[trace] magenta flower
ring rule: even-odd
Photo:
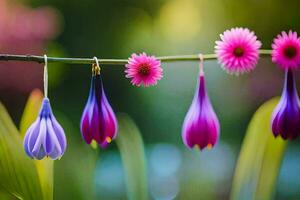
[[[222,34],[220,36],[222,41],[216,41],[215,52],[217,54],[218,60],[221,65],[228,73],[232,74],[236,74],[236,75],[251,71],[255,68],[259,58],[259,49],[262,45],[253,32],[246,28],[232,28],[231,30],[227,30]]]
[[[188,147],[193,149],[194,145],[202,150],[206,147],[209,149],[213,147],[216,143],[218,139],[219,135],[220,127],[218,119],[214,111],[205,88],[205,81],[204,74],[200,72],[200,77],[199,84],[194,97],[193,101],[185,118],[182,130],[182,136],[184,144]]]
[[[88,145],[94,140],[103,148],[107,147],[107,146],[117,135],[117,121],[114,113],[106,97],[104,90],[100,73],[96,73],[98,74],[92,76],[91,85],[90,91],[87,103],[84,109],[81,120],[81,131],[83,138]]]
[[[48,98],[44,98],[40,111],[39,115],[35,122],[29,127],[26,133],[24,140],[24,148],[26,153],[29,157],[34,158],[40,160],[46,156],[51,158],[55,160],[61,157],[64,153],[66,149],[66,139],[65,134],[63,129],[57,121],[54,116],[52,112],[50,103]]]
[[[130,59],[129,57],[128,64],[125,65],[126,69],[125,71],[126,75],[126,78],[131,78],[131,83],[134,85],[139,86],[144,85],[142,86],[147,87],[151,85],[156,85],[158,80],[160,80],[163,76],[163,70],[161,67],[161,62],[154,57],[156,56],[147,56],[146,52],[141,54],[138,55],[133,53]]]
[[[286,69],[285,82],[282,95],[280,101],[273,112],[271,124],[273,134],[276,138],[279,134],[283,139],[293,139],[297,138],[300,134],[300,103],[297,91],[295,82],[294,75],[291,69]]]
[[[287,33],[283,31],[283,32],[274,39],[274,41],[272,45],[273,50],[272,53],[272,61],[284,69],[294,69],[299,68],[300,64],[300,38],[298,38],[297,33],[298,32],[294,32],[290,31]]]

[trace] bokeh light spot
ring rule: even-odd
[[[161,8],[158,21],[159,27],[162,32],[168,39],[178,41],[184,41],[192,39],[198,35],[200,30],[201,24],[201,17],[198,10],[196,1],[192,0],[176,0],[174,1],[169,1]]]

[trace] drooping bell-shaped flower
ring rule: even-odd
[[[66,149],[66,139],[64,131],[53,115],[50,103],[48,98],[44,98],[42,104],[38,117],[34,123],[29,127],[26,133],[24,140],[24,148],[27,155],[32,158],[40,160],[46,156],[51,158],[55,160],[61,157],[64,153]]]
[[[210,102],[209,97],[206,91],[204,73],[200,72],[198,84],[193,101],[185,118],[182,130],[182,135],[183,141],[186,146],[190,148],[197,147],[202,150],[206,147],[209,149],[213,147],[216,143],[218,139],[219,135],[220,127],[218,119]]]
[[[293,73],[292,69],[286,69],[285,80],[283,91],[280,101],[273,112],[271,124],[273,134],[276,137],[280,135],[283,139],[289,139],[291,140],[297,138],[300,134],[300,103],[297,91]]]
[[[117,121],[114,113],[106,97],[103,86],[100,71],[92,75],[90,91],[87,103],[84,109],[83,114],[81,120],[81,132],[84,139],[87,144],[90,144],[94,140],[104,149],[117,135]]]

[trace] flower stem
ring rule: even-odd
[[[0,61],[20,61],[33,62],[44,63],[44,56],[28,55],[20,55],[4,54],[0,54]],[[55,62],[71,64],[92,64],[96,61],[92,58],[70,58],[52,57],[48,57],[47,61],[49,62],[47,63],[53,63]],[[156,58],[164,62],[187,61],[198,61],[199,59],[199,54],[195,54],[191,55],[184,55],[168,56],[164,56],[158,57]],[[126,59],[98,59],[100,65],[122,65],[126,64],[128,60]],[[217,58],[216,54],[203,54],[204,61],[205,60],[213,60]],[[260,55],[263,56],[267,56],[271,55],[272,50],[262,49],[264,50],[260,50]]]
[[[48,98],[48,65],[47,67],[48,60],[47,55],[44,55],[44,97],[47,98]]]

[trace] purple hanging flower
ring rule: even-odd
[[[186,146],[190,148],[197,147],[201,150],[206,147],[209,149],[213,147],[216,143],[218,139],[219,135],[220,127],[218,119],[214,111],[205,88],[205,82],[204,73],[200,71],[199,84],[195,94],[193,101],[185,118],[182,131],[182,135],[183,141]]]
[[[92,76],[91,85],[90,91],[87,103],[83,112],[81,120],[81,132],[84,139],[87,144],[90,144],[94,140],[104,149],[117,135],[117,121],[114,113],[106,97],[104,90],[100,73],[100,70]]]
[[[54,116],[52,112],[50,103],[48,98],[44,98],[42,104],[39,115],[35,122],[29,127],[26,133],[24,140],[24,148],[27,155],[32,158],[40,160],[46,156],[51,158],[55,160],[61,157],[64,153],[66,149],[66,139],[65,134],[63,129],[57,121]]]
[[[286,69],[285,82],[282,95],[280,101],[273,112],[271,124],[273,134],[276,138],[279,134],[283,139],[289,139],[291,140],[297,138],[300,134],[300,103],[296,87],[293,71],[290,69]]]

